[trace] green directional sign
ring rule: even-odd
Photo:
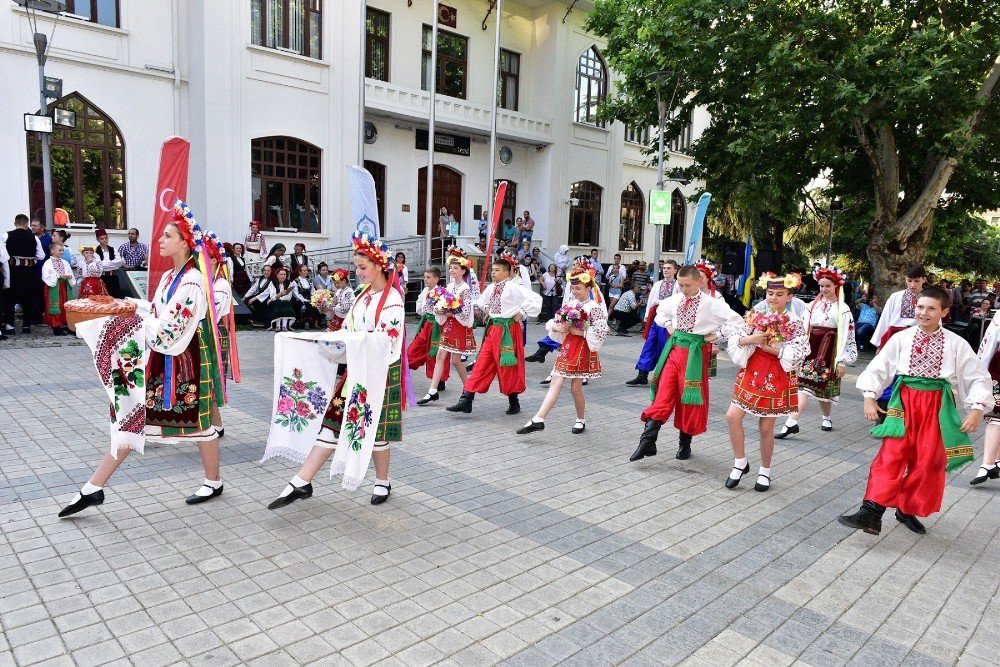
[[[671,192],[664,190],[651,190],[649,202],[650,202],[649,223],[656,225],[669,225],[671,214]]]

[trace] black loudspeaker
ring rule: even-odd
[[[483,205],[475,204],[474,207],[473,216],[476,221],[480,220],[482,216],[483,209]]]
[[[723,245],[722,273],[728,275],[742,275],[744,268],[744,257],[746,249],[746,242],[738,242],[728,241]]]
[[[762,250],[757,255],[755,262],[755,267],[758,274],[769,271],[777,274],[781,274],[781,266],[782,264],[780,251],[772,250]]]

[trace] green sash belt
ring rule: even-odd
[[[423,324],[428,322],[432,324],[430,344],[429,350],[427,355],[429,359],[437,356],[441,333],[441,327],[438,323],[434,314],[432,313],[425,313],[422,317],[420,325],[422,329]]]
[[[513,318],[500,318],[490,317],[488,321],[489,325],[501,326],[503,330],[501,338],[500,353],[500,366],[503,367],[517,366],[517,359],[514,350],[514,345],[510,327],[516,320]],[[489,330],[488,326],[484,334],[484,341]]]
[[[681,404],[692,405],[703,405],[702,390],[703,353],[702,348],[706,343],[705,336],[677,330],[668,337],[653,374],[650,389],[650,401],[655,400],[660,375],[671,350],[675,346],[689,349],[684,379],[684,389],[680,399]]]
[[[956,407],[951,386],[947,380],[943,379],[900,375],[890,397],[885,421],[871,430],[871,434],[880,437],[903,438],[905,434],[904,409],[899,388],[903,385],[919,391],[939,391],[942,396],[941,406],[938,417],[942,439],[946,450],[947,462],[946,471],[951,471],[972,461],[974,457],[969,435],[960,430],[961,419]]]
[[[74,297],[72,286],[68,284],[68,280],[60,277],[55,287],[51,287],[48,291],[49,295],[48,314],[55,315],[60,314],[61,310],[59,299],[59,284],[61,283],[66,284],[67,296],[67,300],[72,300]]]

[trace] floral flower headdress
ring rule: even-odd
[[[373,238],[366,232],[355,231],[352,235],[352,243],[355,253],[362,255],[379,265],[382,270],[386,272],[390,270],[392,262],[388,245]]]
[[[506,263],[512,271],[518,264],[516,257],[505,250],[499,254],[496,261]]]
[[[177,226],[182,237],[189,248],[194,254],[198,254],[202,246],[203,237],[203,233],[187,203],[179,199],[174,201],[173,210],[173,221]]]
[[[330,275],[334,281],[344,281],[348,280],[349,274],[347,270],[342,268],[338,268],[333,271]]]
[[[712,262],[705,258],[701,258],[693,265],[707,278],[705,279],[711,284],[718,275],[717,269]]]
[[[467,253],[459,247],[454,244],[447,249],[447,263],[456,263],[465,268],[471,268],[472,264],[471,260],[469,260]]]
[[[82,254],[86,251],[96,252],[95,246],[91,244],[84,244],[78,247],[78,252]]]
[[[772,272],[764,272],[760,277],[756,285],[763,289],[776,289],[783,288],[791,290],[797,289],[802,283],[801,276],[797,273],[790,273],[783,276],[778,276]]]
[[[589,285],[590,289],[590,296],[598,302],[602,302],[602,295],[600,290],[597,285],[596,278],[597,272],[590,258],[581,258],[567,273],[567,278],[571,284],[575,283]]]
[[[209,256],[217,266],[225,263],[226,259],[226,252],[223,245],[217,235],[212,231],[207,231],[203,233],[203,243]]]
[[[835,266],[831,267],[818,267],[813,270],[813,276],[815,280],[825,279],[829,280],[837,287],[842,286],[846,280],[845,275],[838,267]]]

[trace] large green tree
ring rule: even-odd
[[[860,238],[869,263],[867,271],[881,293],[901,283],[906,265],[925,261],[939,216],[960,227],[975,210],[1000,206],[997,175],[1000,168],[1000,114],[997,102],[1000,74],[1000,0],[597,0],[586,27],[608,41],[604,54],[618,77],[617,90],[602,113],[632,125],[656,124],[656,84],[664,96],[679,100],[680,113],[667,126],[668,137],[677,132],[694,107],[706,107],[713,121],[690,150],[697,164],[687,173],[705,178],[717,202],[749,213],[750,224],[777,231],[800,218],[808,184],[818,177],[828,179],[827,196],[839,196],[846,205],[840,220],[856,250]],[[671,73],[654,85],[647,76],[658,70]]]

